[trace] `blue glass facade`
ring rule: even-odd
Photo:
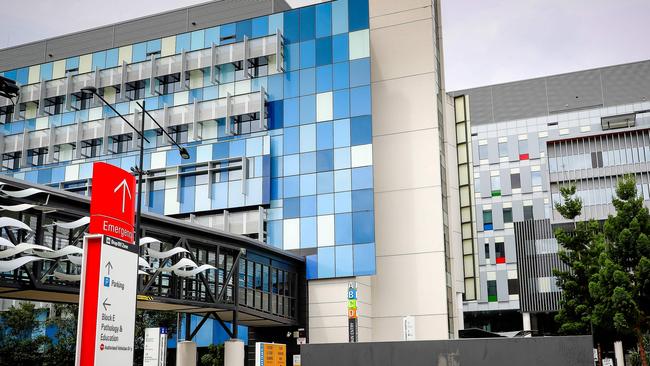
[[[5,72],[3,74],[23,85],[61,79],[68,73],[79,74],[119,67],[124,60],[130,65],[149,63],[152,53],[162,60],[191,52],[273,36],[279,31],[284,38],[283,65],[275,67],[280,55],[273,55],[249,77],[245,77],[240,64],[226,63],[217,68],[219,83],[214,83],[210,66],[188,71],[188,88],[163,89],[161,78],[142,80],[143,91],[134,90],[134,99],[121,102],[113,97],[115,109],[126,115],[133,114],[136,100],[144,100],[148,110],[161,110],[167,107],[190,108],[196,102],[222,102],[231,94],[234,98],[265,90],[268,129],[255,125],[255,121],[237,120],[239,134],[228,133],[231,121],[224,118],[200,121],[201,132],[182,130],[183,122],[173,122],[175,136],[179,137],[190,152],[191,160],[183,160],[157,130],[148,130],[144,168],[155,172],[145,193],[145,210],[166,215],[219,212],[224,209],[242,209],[262,206],[267,209],[267,244],[288,250],[308,249],[307,265],[308,279],[375,274],[375,266],[370,59],[367,0],[339,0],[325,3],[126,46]],[[28,181],[76,190],[92,176],[92,162],[100,160],[128,169],[137,163],[137,147],[111,136],[111,145],[105,153],[79,158],[72,151],[83,146],[54,146],[58,154],[52,162],[40,162],[30,154],[29,163],[2,172]],[[34,134],[50,132],[50,126],[63,127],[82,123],[89,126],[115,114],[105,107],[54,110],[50,113],[37,115],[34,105],[27,104],[23,116],[2,126],[6,138],[29,131]],[[245,173],[232,167],[244,160]],[[104,91],[104,96],[111,101],[110,87]]]

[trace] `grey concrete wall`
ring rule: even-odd
[[[528,366],[593,366],[591,336],[572,336],[565,337],[466,339],[443,341],[382,342],[374,343],[305,345],[301,347],[302,365],[307,366],[406,366]]]

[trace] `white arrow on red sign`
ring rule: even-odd
[[[121,187],[122,191],[122,212],[125,212],[125,204],[126,196],[128,193],[129,198],[133,198],[131,196],[130,190],[126,181],[126,179],[124,179],[114,190],[114,192],[118,192],[118,191]]]

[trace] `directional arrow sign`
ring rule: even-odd
[[[122,189],[122,214],[125,211],[126,197],[128,195],[130,200],[132,198],[130,190],[128,184],[125,179],[114,189],[114,193],[120,191],[118,190]]]
[[[104,308],[105,312],[107,309],[108,311],[107,306],[109,307],[112,305],[109,303],[107,303],[108,299],[107,297],[103,302],[102,304]]]
[[[133,230],[134,216],[135,178],[128,172],[109,164],[98,162],[93,165],[93,175],[92,179],[93,185],[91,200],[91,219],[89,232],[95,234],[101,234],[113,237],[129,243],[133,242],[134,235]]]
[[[113,267],[110,261],[106,263],[105,267],[107,270],[107,275],[109,275],[110,277],[110,272]]]

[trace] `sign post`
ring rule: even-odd
[[[167,338],[167,328],[145,328],[144,343],[143,366],[166,366]]]
[[[286,366],[286,345],[284,344],[257,342],[255,345],[255,366]]]
[[[349,343],[353,343],[358,342],[358,325],[357,302],[357,287],[356,282],[350,282],[348,288],[347,294],[348,304],[348,319],[349,339]]]
[[[76,361],[75,366],[108,366],[133,364],[133,344],[134,340],[138,261],[138,248],[133,244],[134,234],[133,229],[134,213],[135,179],[130,173],[106,163],[95,163],[93,167],[93,183],[91,200],[89,234],[84,239],[84,249],[80,290]]]

